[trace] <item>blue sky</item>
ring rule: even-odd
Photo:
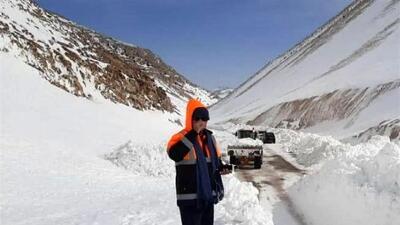
[[[210,90],[220,87],[236,87],[268,62],[288,49],[301,40],[340,11],[352,1],[349,0],[201,0],[54,0],[37,0],[40,6],[62,15],[80,24],[117,39],[143,47],[151,50],[179,72],[195,83]]]

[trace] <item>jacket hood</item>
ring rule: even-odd
[[[183,128],[187,131],[193,130],[192,129],[192,116],[195,109],[200,108],[202,107],[207,108],[203,103],[198,100],[194,99],[190,99],[188,102],[186,112],[185,128]]]

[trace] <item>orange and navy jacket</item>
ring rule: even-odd
[[[211,183],[213,191],[215,189],[215,185],[212,173],[211,156],[209,148],[207,145],[207,136],[205,133],[199,134],[192,129],[192,117],[194,110],[200,107],[205,107],[200,101],[192,99],[187,104],[185,124],[184,129],[172,136],[167,145],[167,153],[170,158],[175,161],[176,175],[176,186],[177,202],[178,206],[192,206],[196,204],[197,196],[197,178],[196,164],[197,158],[194,147],[194,143],[197,142],[200,146],[205,154],[209,171]],[[221,151],[216,142],[215,139],[210,130],[205,129],[203,132],[209,132],[211,138],[217,152],[217,156],[220,160],[222,155]]]

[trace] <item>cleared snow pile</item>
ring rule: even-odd
[[[332,137],[326,136],[322,136],[315,134],[296,132],[291,130],[285,129],[274,129],[275,134],[281,145],[283,150],[295,154],[297,162],[304,166],[309,167],[324,161],[336,158],[337,156],[346,151],[351,146],[348,144],[344,144],[337,140]]]
[[[223,176],[225,191],[225,198],[216,207],[215,224],[220,225],[267,225],[272,224],[272,215],[269,210],[267,213],[261,206],[258,199],[258,191],[251,183],[245,182],[241,182],[231,174]],[[136,174],[148,176],[156,176],[173,177],[175,174],[173,161],[169,159],[165,151],[165,146],[161,144],[157,145],[137,145],[129,141],[125,144],[120,146],[113,151],[105,156],[106,159],[111,161],[116,165],[124,168]]]
[[[249,182],[241,182],[231,174],[223,176],[223,179],[225,191],[225,197],[216,207],[215,224],[220,225],[273,225],[272,219],[272,215],[270,210],[266,210],[262,208],[258,199],[258,190]]]
[[[223,176],[223,180],[225,189],[225,194],[224,198],[220,203],[216,205],[215,212],[215,224],[220,225],[272,225],[272,217],[271,210],[266,211],[260,204],[258,197],[259,192],[250,182],[240,182],[233,174]],[[173,161],[169,159],[165,151],[165,147],[162,143],[158,144],[140,145],[131,143],[130,141],[120,146],[110,153],[103,157],[118,166],[128,170],[136,174],[140,175],[156,177],[160,176],[167,177],[173,177],[175,174],[175,167]],[[170,191],[173,192],[172,188]]]
[[[166,150],[165,144],[159,143],[161,144],[135,144],[131,141],[128,142],[118,147],[110,153],[105,155],[104,158],[112,162],[116,165],[124,168],[134,173],[139,175],[172,177],[175,173],[175,169],[173,161],[169,159],[167,155]]]
[[[379,136],[372,137],[369,141],[354,146],[341,142],[330,136],[321,136],[316,134],[297,132],[286,129],[273,129],[281,146],[284,151],[294,154],[296,157],[296,161],[302,165],[308,167],[316,167],[325,162],[336,158],[344,154],[355,154],[359,156],[362,154],[369,156],[370,155],[376,155],[379,150],[383,148],[386,143],[391,141],[387,137]],[[351,151],[348,149],[354,149]]]
[[[396,225],[400,219],[400,146],[398,143],[390,142],[389,138],[380,136],[374,136],[369,142],[355,146],[345,145],[337,145],[338,149],[336,158],[326,162],[318,172],[305,178],[290,189],[289,194],[297,209],[300,209],[309,224],[339,225],[354,225],[358,224],[369,225]],[[335,150],[333,145],[324,145],[331,149]],[[342,151],[344,146],[347,146],[346,151]]]

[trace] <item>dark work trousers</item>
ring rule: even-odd
[[[191,207],[183,206],[179,207],[181,217],[182,225],[213,225],[214,219],[214,206],[215,205],[211,204],[209,206],[204,208],[205,209],[198,209],[195,207]]]

